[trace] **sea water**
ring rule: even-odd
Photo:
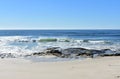
[[[120,30],[0,30],[0,54],[5,53],[9,53],[14,54],[20,56],[20,55],[22,56],[32,54],[32,53],[44,51],[46,48],[53,47],[60,47],[64,49],[69,48],[80,48],[94,49],[98,50],[103,49],[110,49],[114,51],[120,51]]]

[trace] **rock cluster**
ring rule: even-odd
[[[34,56],[34,55],[39,56],[48,55],[52,55],[63,58],[69,58],[84,57],[89,57],[93,58],[97,56],[120,56],[120,52],[113,51],[109,49],[95,50],[91,49],[79,48],[72,48],[62,49],[58,47],[54,48],[49,48],[42,52],[36,53],[31,54]]]
[[[113,51],[109,49],[94,50],[94,49],[79,48],[69,48],[63,49],[59,47],[51,47],[53,48],[48,48],[42,52],[37,52],[27,55],[20,55],[9,53],[2,53],[0,54],[0,58],[14,58],[21,57],[36,56],[40,56],[51,55],[62,58],[72,58],[85,57],[89,57],[93,58],[99,56],[103,56],[101,57],[106,56],[120,56],[120,51]]]

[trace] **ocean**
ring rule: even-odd
[[[120,30],[0,30],[0,54],[7,53],[9,53],[14,54],[19,56],[20,55],[22,56],[36,52],[40,52],[45,50],[46,48],[55,47],[60,47],[64,49],[69,48],[83,48],[99,50],[102,49],[110,49],[114,51],[120,51]]]

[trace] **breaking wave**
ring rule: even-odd
[[[120,43],[115,41],[105,40],[98,40],[82,39],[84,40],[80,39],[76,39],[64,37],[41,37],[25,36],[0,36],[0,54],[10,53],[15,55],[16,56],[22,56],[31,54],[35,52],[39,52],[43,51],[47,48],[52,47],[60,47],[64,49],[67,48],[72,48],[79,47],[91,49],[109,49],[113,50],[117,51],[115,50],[120,50]]]

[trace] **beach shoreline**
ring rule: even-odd
[[[66,61],[54,62],[35,62],[28,60],[27,60],[20,58],[10,58],[0,59],[0,78],[3,79],[62,79],[60,78],[67,79],[120,79],[120,59],[119,55],[118,57],[112,56],[114,57],[107,57],[91,58],[87,58],[83,60]]]

